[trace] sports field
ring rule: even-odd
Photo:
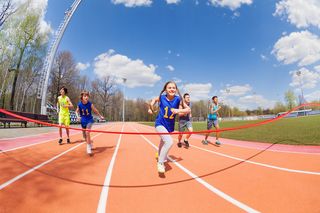
[[[260,142],[265,142],[272,143],[300,145],[320,145],[320,116],[308,116],[306,117],[288,118],[284,118],[268,124],[256,127],[241,130],[222,132],[221,135],[222,138]],[[221,128],[237,127],[239,126],[261,122],[261,120],[255,121],[223,121],[219,123]],[[202,122],[193,122],[194,131],[206,130],[206,121]],[[145,122],[142,124],[146,124],[152,126],[155,124],[151,122],[147,123]],[[176,123],[176,131],[177,129],[177,121]],[[214,133],[210,133],[213,135]]]

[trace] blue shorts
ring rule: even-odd
[[[81,127],[84,129],[89,128],[87,129],[91,129],[93,123],[94,123],[93,119],[87,120],[81,119]]]
[[[183,132],[186,128],[188,129],[192,128],[192,124],[191,121],[183,120],[179,120],[179,132]]]
[[[209,119],[207,121],[207,130],[210,130],[212,127],[213,126],[216,128],[218,124],[218,120],[217,119],[213,120]]]

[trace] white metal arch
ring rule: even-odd
[[[41,99],[41,114],[46,114],[47,112],[47,105],[46,101],[47,97],[47,91],[49,78],[53,63],[57,50],[66,28],[70,21],[74,13],[78,7],[82,0],[75,0],[71,6],[65,13],[64,19],[59,26],[59,27],[54,36],[51,44],[46,56],[45,61],[43,66],[43,70],[40,77],[40,80],[37,91],[37,98]]]

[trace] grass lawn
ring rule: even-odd
[[[224,132],[220,133],[220,137],[225,138],[241,140],[261,142],[275,143],[284,144],[307,145],[320,145],[320,116],[307,116],[309,117],[287,118],[281,119],[277,121],[261,126],[240,130]],[[222,128],[242,126],[243,125],[260,122],[261,120],[257,121],[224,121],[220,122],[220,127]],[[206,122],[193,122],[194,131],[206,130]],[[152,122],[143,122],[141,123],[152,126],[155,124]],[[177,121],[176,123],[176,131],[177,129]],[[211,133],[212,136],[216,133]]]

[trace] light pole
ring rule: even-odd
[[[300,102],[300,106],[302,104],[304,104],[305,100],[304,102],[304,97],[302,84],[301,75],[302,77],[302,73],[299,69],[299,71],[296,71],[296,75],[298,76],[299,80],[299,84],[301,92]],[[305,106],[303,107],[304,111],[304,115],[306,115],[305,108]]]
[[[231,105],[229,102],[229,117],[231,121],[231,112],[232,108],[231,110]],[[226,90],[225,90],[228,95],[229,95],[230,91],[231,92],[230,88],[226,88]]]
[[[123,108],[122,119],[124,123],[125,121],[125,84],[127,80],[126,78],[122,78],[123,82]]]

